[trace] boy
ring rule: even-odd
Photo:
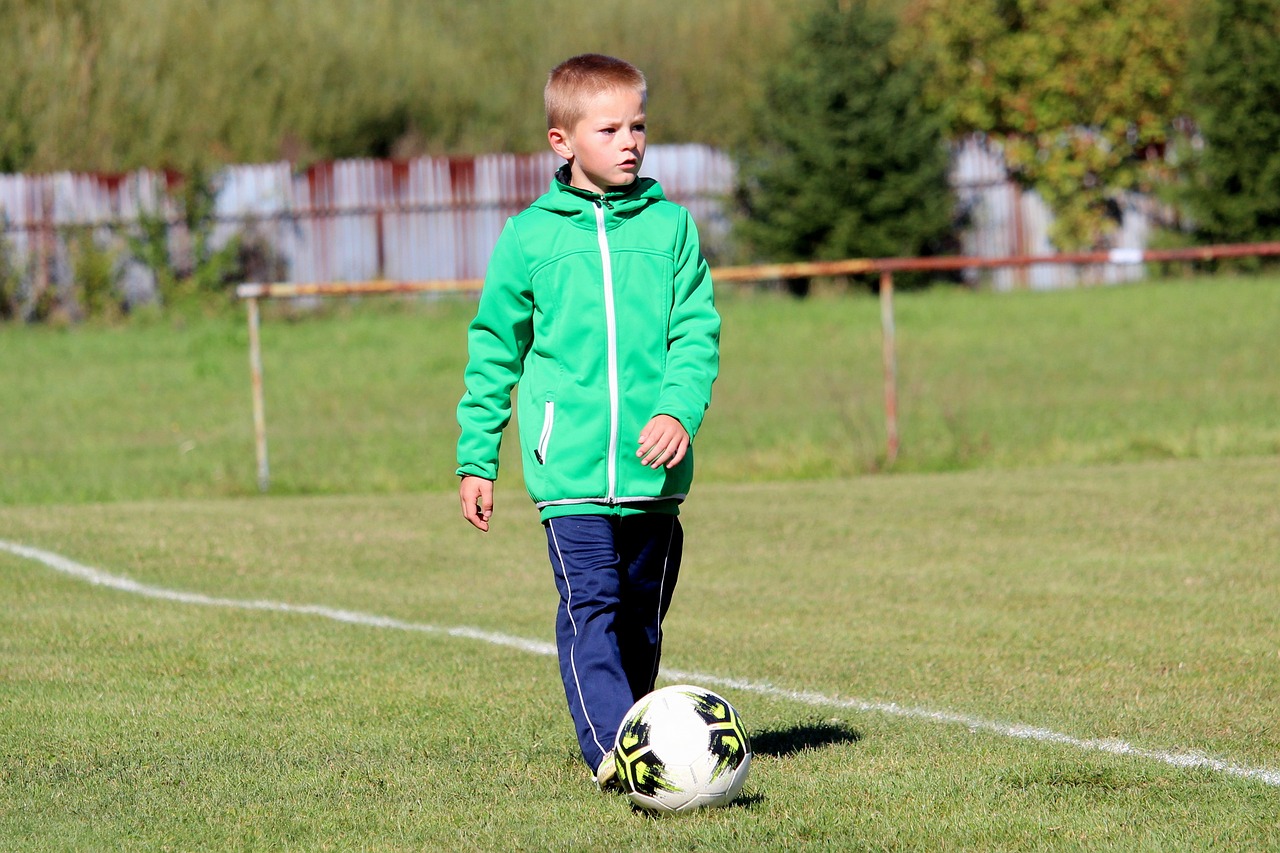
[[[511,390],[518,382],[517,411],[526,487],[541,515],[560,599],[556,627],[560,670],[583,756],[601,789],[617,787],[612,752],[617,728],[632,703],[653,689],[659,666],[662,622],[678,575],[683,539],[677,511],[692,481],[692,441],[703,419],[718,370],[719,319],[694,223],[686,209],[665,200],[657,182],[638,176],[645,151],[646,79],[633,65],[611,57],[584,53],[553,69],[544,92],[550,146],[564,160],[547,193],[507,222],[494,250],[475,318],[469,329],[465,393],[458,407],[460,499],[464,518],[481,531],[489,530],[502,431],[511,417]]]

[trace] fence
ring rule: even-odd
[[[560,161],[550,152],[532,155],[495,155],[470,158],[419,158],[405,161],[355,160],[321,163],[299,170],[288,163],[232,166],[215,175],[211,243],[218,248],[237,235],[253,246],[259,268],[244,271],[248,279],[297,282],[318,281],[464,279],[481,275],[504,221],[546,190]],[[180,263],[189,258],[193,238],[174,199],[182,177],[176,174],[142,171],[127,175],[61,174],[0,176],[0,221],[12,265],[29,271],[30,290],[69,286],[74,273],[70,236],[89,230],[101,246],[124,258],[120,272],[127,300],[144,301],[154,295],[154,280],[142,265],[130,258],[125,234],[134,233],[142,215],[161,216],[169,221],[168,250]],[[722,251],[728,230],[725,199],[733,184],[733,167],[726,154],[701,145],[651,146],[646,157],[646,174],[659,178],[668,197],[690,209],[700,226],[709,256]]]
[[[895,272],[929,271],[1024,270],[1040,267],[1100,268],[1105,267],[1141,268],[1148,263],[1204,262],[1223,258],[1280,256],[1280,242],[1220,245],[1155,251],[1129,249],[1053,255],[1023,255],[988,258],[962,256],[921,258],[868,259],[713,268],[712,277],[718,284],[765,282],[802,278],[878,274],[882,344],[882,361],[884,380],[885,454],[887,464],[895,462],[900,448],[895,315],[893,305]],[[269,488],[269,469],[261,347],[259,299],[346,295],[430,292],[474,292],[484,284],[479,278],[462,280],[346,282],[331,283],[275,284],[248,283],[237,287],[237,296],[246,302],[248,311],[249,351],[258,484],[263,493]]]
[[[979,134],[964,138],[953,148],[950,181],[956,196],[958,218],[965,223],[959,234],[962,254],[972,257],[998,258],[1052,255],[1055,250],[1048,237],[1053,215],[1041,197],[1010,180],[1002,152]],[[1141,278],[1145,273],[1143,266],[1105,262],[1085,268],[1073,265],[1043,263],[986,269],[969,268],[964,271],[972,282],[980,272],[989,276],[989,286],[997,290],[1062,288],[1085,282],[1093,284],[1116,283]],[[1153,198],[1136,193],[1123,193],[1116,199],[1120,220],[1109,247],[1120,250],[1139,251],[1145,248],[1162,209]]]
[[[217,248],[238,234],[248,246],[246,280],[292,282],[464,280],[479,277],[505,220],[545,190],[559,161],[548,152],[534,155],[496,155],[467,158],[419,158],[405,161],[351,160],[316,164],[302,170],[285,163],[231,166],[215,175],[211,243]],[[130,254],[125,235],[137,232],[141,215],[161,216],[169,221],[168,250],[179,266],[190,266],[193,238],[174,199],[183,177],[173,173],[141,171],[124,175],[71,174],[0,175],[0,235],[11,266],[24,272],[29,294],[51,287],[69,289],[75,274],[71,235],[90,231],[98,245],[120,258],[117,272],[126,300],[134,304],[155,297],[155,275]],[[962,254],[974,257],[1046,255],[1052,251],[1047,235],[1050,216],[1042,200],[1009,181],[1000,150],[974,135],[953,149],[951,180],[966,226],[961,234]],[[710,260],[726,257],[734,167],[727,154],[701,145],[654,145],[646,152],[646,173],[660,179],[668,196],[692,210]],[[995,289],[1062,287],[1081,281],[1122,281],[1143,275],[1141,267],[1105,263],[1085,269],[1048,264],[985,271]],[[1146,244],[1154,206],[1148,199],[1126,196],[1115,247],[1140,251]]]

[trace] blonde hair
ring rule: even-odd
[[[589,53],[575,56],[561,63],[550,72],[544,92],[544,99],[548,129],[555,128],[571,130],[584,115],[590,99],[601,93],[628,89],[637,92],[643,101],[647,96],[647,84],[643,73],[629,62],[605,55]]]

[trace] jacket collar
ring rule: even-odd
[[[534,206],[554,212],[571,215],[584,213],[599,205],[612,212],[623,215],[637,211],[651,203],[665,198],[658,182],[650,178],[639,178],[623,189],[601,194],[574,187],[570,184],[570,168],[567,162],[555,173],[548,192],[534,202]]]

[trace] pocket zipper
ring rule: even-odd
[[[546,464],[547,449],[552,433],[554,418],[554,400],[546,400],[544,419],[538,444],[534,452],[535,457],[539,464]]]

